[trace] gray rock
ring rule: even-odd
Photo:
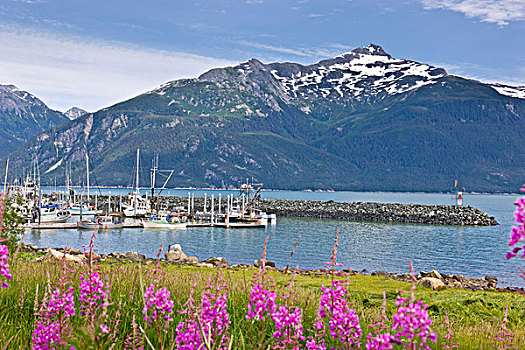
[[[214,266],[214,265],[204,262],[200,262],[195,265],[198,267],[213,268]]]
[[[124,252],[124,257],[128,260],[135,262],[142,262],[144,259],[145,261],[145,255],[137,253],[138,252],[133,251],[129,251],[125,253]]]
[[[122,258],[122,254],[114,252],[112,252],[108,254],[108,257],[118,259]]]
[[[423,277],[418,283],[423,286],[431,289],[437,291],[444,289],[446,289],[446,285],[439,279],[431,277]]]
[[[165,257],[168,262],[179,262],[187,258],[187,255],[184,253],[180,244],[176,244],[174,245],[170,245],[168,252],[165,253]]]
[[[497,283],[498,279],[496,276],[488,275],[484,277],[485,280],[489,282],[492,281],[496,281]]]
[[[388,277],[390,276],[388,272],[384,271],[375,271],[370,274],[373,276],[377,276]]]
[[[443,280],[443,278],[441,274],[437,271],[435,270],[431,270],[430,274],[429,272],[429,277],[437,278],[438,279]]]
[[[227,261],[225,258],[221,257],[209,257],[205,262],[214,266],[216,266],[221,265],[222,267],[226,267],[229,266]]]
[[[43,256],[35,260],[38,261],[62,261],[64,258],[64,253],[58,251],[53,249],[48,249],[46,255]],[[77,255],[65,254],[65,262],[83,263],[87,258],[83,255]]]
[[[276,267],[275,262],[274,262],[267,260],[266,259],[265,266],[267,267],[271,267],[275,268]],[[262,266],[262,259],[256,259],[258,260],[254,260],[254,266],[258,268]]]
[[[194,265],[199,263],[199,262],[198,258],[194,256],[190,256],[183,260],[183,263],[186,264],[190,264]]]

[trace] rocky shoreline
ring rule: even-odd
[[[483,278],[472,278],[457,274],[446,274],[433,270],[429,272],[421,271],[416,275],[417,283],[422,286],[437,291],[450,288],[474,291],[492,291],[518,293],[524,293],[525,289],[518,287],[497,287],[498,280],[496,276],[487,275]],[[179,244],[169,245],[168,250],[160,260],[161,264],[192,266],[203,268],[213,268],[218,266],[234,270],[253,270],[261,265],[261,260],[255,260],[252,265],[242,264],[229,265],[226,259],[221,257],[211,257],[205,260],[200,260],[194,256],[187,256]],[[95,260],[109,264],[115,264],[138,263],[148,265],[156,264],[157,258],[147,258],[143,255],[133,251],[123,253],[95,254]],[[64,257],[64,248],[44,248],[30,244],[22,246],[22,251],[37,256],[30,260],[34,262],[49,261],[61,261]],[[411,279],[408,273],[399,274],[382,271],[376,271],[369,273],[364,270],[360,272],[349,269],[336,272],[338,276],[370,275],[409,283]],[[68,249],[65,255],[66,261],[74,263],[83,263],[87,259],[85,254],[78,250]],[[312,270],[298,270],[297,275],[316,277],[326,277],[330,276],[330,271],[325,269],[316,269]],[[268,269],[285,274],[291,273],[290,269],[276,267],[275,263],[271,261],[266,262]]]
[[[471,206],[432,205],[389,203],[363,202],[337,202],[332,200],[326,201],[298,200],[270,199],[262,199],[258,201],[257,207],[271,214],[288,217],[320,218],[355,221],[394,223],[405,223],[439,225],[480,226],[487,226],[498,225],[497,220],[486,213]],[[166,205],[170,208],[187,206],[187,197],[167,196],[160,196],[160,205]],[[194,197],[195,210],[200,211],[204,209],[204,197]],[[107,209],[108,196],[98,196],[98,203],[103,210]],[[118,208],[119,196],[112,195],[111,201],[113,209]],[[94,204],[94,195],[90,201]],[[208,197],[208,209],[211,201]]]

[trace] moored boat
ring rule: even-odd
[[[77,228],[82,229],[123,229],[123,224],[120,219],[120,215],[116,214],[108,214],[106,215],[97,217],[93,220],[82,220],[77,222]]]
[[[48,222],[62,223],[66,222],[71,216],[71,215],[68,211],[63,209],[60,205],[56,204],[52,205],[42,205],[40,208],[40,217],[37,222],[43,222],[50,223]]]
[[[178,216],[168,214],[164,215],[160,215],[154,215],[149,218],[145,219],[141,221],[144,228],[148,229],[155,228],[180,229],[187,228],[187,222],[182,222],[180,217]]]

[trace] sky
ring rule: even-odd
[[[382,46],[392,57],[409,59],[445,68],[449,73],[488,82],[499,82],[512,85],[525,85],[525,0],[206,0],[0,0],[0,84],[12,84],[37,96],[52,108],[64,111],[73,106],[94,111],[150,90],[167,81],[195,77],[212,68],[233,65],[254,57],[266,63],[287,61],[309,64],[373,43]]]

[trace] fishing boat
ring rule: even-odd
[[[136,178],[135,182],[136,184],[136,188],[135,192],[129,194],[128,198],[128,202],[123,206],[123,212],[126,217],[142,217],[146,216],[150,213],[151,209],[150,204],[148,200],[147,193],[144,197],[140,194],[139,179],[139,171],[140,151],[141,150],[137,149],[136,162]]]
[[[134,193],[130,193],[128,197],[128,201],[123,207],[123,212],[126,217],[144,217],[148,215],[151,209],[146,195],[145,198],[136,192]]]
[[[90,185],[89,158],[86,153],[86,171],[87,187],[86,185],[87,193],[87,200],[84,202],[80,201],[75,203],[75,202],[70,203],[68,209],[72,215],[96,215],[101,213],[102,211],[97,209],[97,205],[90,205],[89,201],[90,195]],[[69,189],[69,180],[66,187]]]
[[[95,206],[90,206],[89,203],[85,202],[86,203],[70,203],[70,205],[68,209],[70,211],[71,215],[93,215],[100,214],[102,210],[98,210]]]
[[[160,214],[158,215],[154,215],[148,218],[141,221],[144,228],[147,229],[157,228],[172,229],[183,229],[187,227],[187,222],[182,221],[187,217],[183,217],[171,214]]]
[[[247,182],[240,186],[239,197],[236,199],[230,198],[231,203],[229,206],[229,220],[231,223],[235,222],[244,223],[248,225],[261,226],[266,226],[269,224],[275,224],[277,219],[275,214],[268,214],[261,210],[256,208],[256,204],[259,199],[263,184],[255,184]],[[259,188],[255,189],[254,185]]]
[[[71,216],[69,212],[57,204],[48,204],[46,205],[41,205],[40,210],[40,217],[38,220],[39,222],[50,223],[48,222],[62,223],[66,222]]]
[[[80,229],[123,229],[123,224],[119,214],[110,214],[112,213],[101,216],[97,216],[94,220],[82,220],[77,222],[77,228]]]

